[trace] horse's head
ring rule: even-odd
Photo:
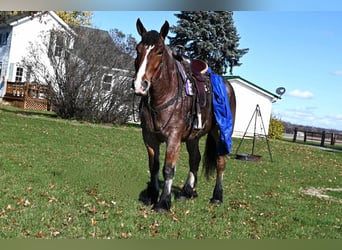
[[[153,83],[153,80],[157,78],[160,73],[162,61],[163,54],[165,49],[165,37],[167,36],[169,29],[169,24],[166,20],[161,28],[159,33],[154,30],[147,32],[145,28],[139,18],[136,24],[138,33],[139,33],[142,39],[138,44],[136,48],[137,52],[137,56],[135,60],[134,90],[137,95],[147,95],[148,91]]]

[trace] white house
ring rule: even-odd
[[[133,68],[133,59],[127,55],[122,55],[114,43],[110,35],[107,31],[85,27],[66,24],[54,11],[34,12],[25,11],[15,15],[9,15],[9,12],[0,12],[0,100],[4,97],[5,101],[10,101],[14,106],[28,108],[36,108],[37,104],[26,106],[27,98],[32,97],[37,98],[47,96],[39,92],[42,88],[45,91],[41,85],[51,83],[55,83],[58,76],[63,70],[64,66],[63,61],[66,55],[71,56],[84,64],[88,63],[87,58],[81,52],[84,48],[82,40],[86,41],[88,47],[92,40],[97,43],[93,51],[96,51],[100,45],[105,47],[108,53],[103,54],[102,60],[98,66],[103,68],[104,73],[103,77],[95,81],[103,90],[100,97],[102,101],[109,98],[114,86],[117,82],[122,83],[131,72],[125,69],[124,62],[131,60],[131,64]],[[27,82],[40,84],[39,91],[31,91]],[[46,104],[38,106],[45,108]],[[57,74],[55,69],[57,65],[58,69]],[[59,87],[55,85],[53,86],[55,89]],[[34,95],[29,94],[33,92]]]
[[[74,31],[60,18],[52,11],[47,11],[43,12],[22,12],[20,15],[10,16],[5,12],[1,12],[0,19],[0,99],[4,96],[6,89],[6,82],[24,82],[30,80],[28,74],[20,64],[21,60],[29,53],[28,49],[32,43],[35,44],[41,44],[45,41],[42,40],[42,34],[50,32],[52,30],[60,30],[67,31],[74,35]],[[48,61],[47,54],[45,55],[47,63]]]
[[[233,137],[242,137],[246,131],[246,136],[253,136],[254,132],[258,135],[268,135],[269,126],[272,109],[272,103],[280,99],[280,97],[254,84],[239,76],[226,76],[225,78],[229,80],[233,87],[235,92],[236,98],[236,117],[233,135]],[[259,108],[257,112],[257,104]]]

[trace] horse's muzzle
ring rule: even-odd
[[[135,94],[138,95],[142,96],[147,95],[149,89],[151,84],[150,83],[150,82],[146,80],[138,82],[136,81],[138,80],[134,81],[134,86]]]

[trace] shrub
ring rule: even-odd
[[[276,139],[281,139],[283,135],[284,129],[285,127],[282,121],[281,120],[276,118],[272,116],[270,120],[269,130],[268,134],[269,138]]]

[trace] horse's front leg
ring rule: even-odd
[[[158,202],[159,192],[159,175],[160,163],[159,159],[160,149],[160,142],[154,138],[154,136],[150,134],[146,133],[144,133],[144,142],[147,150],[149,162],[150,182],[148,183],[147,192],[147,196],[146,198],[145,196],[143,201],[146,205],[155,204]]]
[[[199,164],[201,160],[201,156],[199,148],[199,139],[196,139],[192,140],[186,141],[186,145],[189,156],[189,163],[190,169],[187,180],[182,190],[179,198],[182,199],[186,199],[195,198],[198,196],[196,191],[195,189],[197,182],[197,175],[199,167]]]
[[[181,146],[181,140],[177,138],[172,138],[166,143],[166,147],[165,160],[163,170],[164,186],[159,202],[153,208],[157,211],[166,211],[170,210],[171,206],[171,190],[174,176],[176,167],[176,163],[178,158]]]

